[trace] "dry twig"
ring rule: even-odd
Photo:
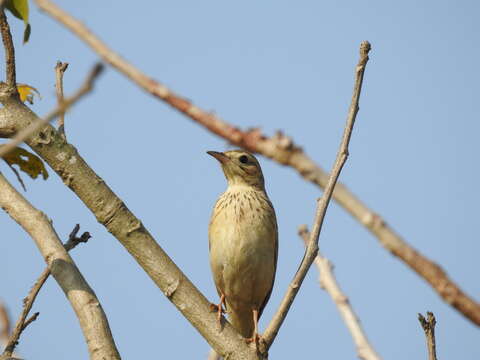
[[[188,100],[179,96],[162,84],[146,75],[126,61],[111,49],[90,31],[80,22],[48,0],[35,0],[39,7],[74,33],[101,56],[103,60],[111,65],[144,90],[165,102],[211,132],[237,146],[242,147],[252,152],[261,154],[281,164],[294,168],[302,177],[320,187],[324,189],[328,182],[329,174],[315,163],[291,138],[279,132],[273,137],[266,137],[257,129],[243,131],[214,115],[194,105]],[[384,248],[400,259],[420,276],[425,279],[444,300],[477,325],[480,325],[480,304],[466,294],[452,281],[441,267],[418,252],[387,224],[385,220],[361,201],[342,183],[337,183],[332,197],[349,213],[376,236]]]
[[[355,70],[355,83],[352,98],[342,139],[332,171],[327,185],[324,192],[318,202],[312,232],[306,250],[304,257],[278,309],[263,335],[263,339],[267,350],[273,342],[306,275],[318,252],[318,240],[326,212],[337,181],[341,171],[348,157],[348,147],[356,117],[359,108],[358,104],[360,96],[365,68],[368,61],[368,56],[371,46],[369,42],[365,41],[360,44],[360,58]]]
[[[58,106],[62,105],[64,101],[63,88],[63,77],[64,73],[67,69],[69,64],[58,61],[55,67],[56,81],[56,91]],[[58,130],[65,139],[65,129],[64,122],[65,112],[62,112],[59,117],[58,126]]]
[[[419,321],[425,333],[426,340],[428,351],[428,360],[437,360],[436,352],[435,331],[436,320],[434,314],[431,312],[427,312],[427,320],[423,315],[419,313],[418,316]]]
[[[49,219],[41,212],[35,208],[6,180],[0,172],[0,206],[32,237],[47,263],[49,269],[70,302],[77,316],[88,346],[91,359],[120,359],[109,326],[106,316],[97,297],[80,272],[59,239]],[[20,334],[25,324],[23,320],[18,332]]]
[[[330,295],[342,317],[351,335],[356,346],[358,358],[365,360],[380,360],[381,358],[375,351],[369,342],[365,333],[349,301],[347,296],[343,293],[338,284],[333,273],[333,266],[329,260],[321,254],[320,249],[314,261],[319,273],[319,282],[321,287]],[[310,234],[306,225],[299,226],[299,234],[307,247],[310,238]]]
[[[64,113],[79,100],[88,93],[93,90],[94,83],[103,70],[103,65],[100,63],[96,63],[88,75],[82,86],[78,89],[76,93],[70,97],[66,99],[55,109],[45,117],[39,121],[32,122],[29,126],[21,130],[14,136],[10,142],[1,147],[0,152],[0,157],[2,157],[21,143],[41,129],[47,124],[58,116]]]

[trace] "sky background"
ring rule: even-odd
[[[478,214],[480,173],[478,159],[478,110],[480,7],[477,1],[241,1],[65,1],[61,4],[129,61],[179,94],[241,128],[260,126],[268,136],[280,129],[293,138],[319,165],[330,170],[340,141],[351,95],[360,41],[369,40],[372,46],[348,161],[340,178],[356,195],[377,212],[416,249],[442,266],[468,294],[480,300]],[[204,151],[228,149],[230,145],[139,89],[113,69],[107,68],[93,93],[79,103],[65,118],[68,139],[98,174],[118,194],[183,271],[211,301],[218,301],[208,262],[207,228],[212,206],[227,184],[217,163]],[[320,239],[320,249],[334,264],[338,281],[352,303],[373,346],[384,359],[426,359],[425,338],[417,319],[417,312],[433,311],[437,318],[437,351],[440,359],[479,359],[479,329],[447,305],[422,279],[382,248],[377,239],[336,204],[331,204]],[[48,181],[24,179],[29,190],[24,195],[51,218],[57,231],[65,240],[76,222],[94,238],[73,251],[73,258],[99,298],[107,314],[118,349],[124,359],[206,359],[209,345],[170,303],[114,237],[110,235],[51,169]],[[98,57],[82,42],[31,4],[32,35],[29,44],[21,46],[23,24],[10,16],[16,46],[18,82],[34,85],[44,97],[31,107],[40,116],[55,108],[54,67],[57,60],[70,63],[64,83],[66,95],[76,90]],[[316,358],[353,360],[356,356],[352,340],[329,296],[318,285],[316,268],[312,268],[270,352],[270,359]],[[260,325],[263,330],[277,307],[303,255],[303,246],[296,233],[299,224],[311,224],[320,190],[300,178],[296,172],[260,156],[270,198],[276,209],[279,225],[280,249],[276,284]],[[76,318],[60,287],[50,278],[40,293],[33,309],[41,315],[24,333],[17,351],[24,359],[85,359],[89,356]],[[24,296],[46,265],[30,237],[4,213],[0,211],[0,274],[0,297],[16,320]],[[0,165],[0,170],[20,189],[10,169]]]

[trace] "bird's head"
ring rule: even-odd
[[[208,151],[207,153],[215,158],[220,162],[221,166],[229,185],[245,185],[254,187],[259,189],[264,190],[264,179],[260,165],[257,159],[249,152],[242,150],[233,150],[224,152]]]

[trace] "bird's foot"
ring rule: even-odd
[[[254,343],[257,348],[259,344],[261,340],[262,340],[260,335],[257,333],[256,333],[250,338],[246,338],[245,340],[247,344]]]
[[[221,322],[222,314],[226,313],[225,312],[225,310],[223,308],[223,304],[225,304],[225,297],[223,294],[220,299],[220,300],[219,304],[210,303],[210,311],[213,312],[217,312],[217,319],[219,330],[221,330]]]

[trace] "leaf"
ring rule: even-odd
[[[19,166],[20,170],[28,174],[31,178],[36,179],[40,173],[45,181],[48,177],[48,173],[41,159],[35,155],[20,147],[17,147],[7,154],[2,157],[10,166],[15,164]]]
[[[29,23],[29,9],[28,0],[6,0],[5,6],[14,16],[24,21],[25,27],[23,41],[24,45],[29,39],[31,31],[31,27]]]
[[[41,95],[37,89],[27,84],[22,84],[18,83],[17,85],[17,89],[19,93],[21,101],[23,102],[27,101],[31,104],[33,104],[33,100],[35,93],[41,100]]]

